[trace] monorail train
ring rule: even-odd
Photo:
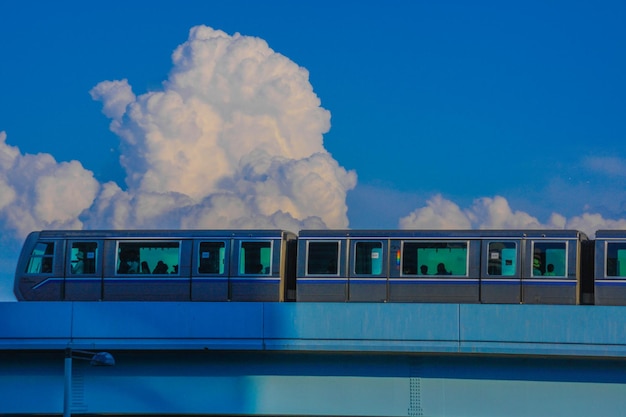
[[[14,291],[18,300],[137,300],[210,301],[391,302],[574,304],[626,305],[626,231],[597,231],[595,240],[589,240],[584,233],[572,230],[303,230],[298,235],[282,230],[135,230],[131,231],[43,231],[31,233],[26,239],[16,269]]]

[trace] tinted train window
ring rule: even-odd
[[[357,242],[355,245],[355,273],[360,274],[379,275],[382,271],[382,242]]]
[[[606,272],[606,276],[626,277],[626,243],[608,243],[607,246]]]
[[[32,252],[26,268],[26,273],[51,273],[53,269],[54,246],[54,242],[38,242]]]
[[[339,241],[314,242],[310,241],[307,244],[307,274],[311,275],[316,274],[338,275],[338,271]]]
[[[225,242],[201,242],[199,250],[198,273],[218,274],[224,274]]]
[[[566,276],[566,242],[534,242],[533,248],[532,269],[532,276]]]
[[[254,274],[269,275],[271,272],[272,248],[271,241],[250,241],[248,242],[241,242],[239,262],[239,274]]]
[[[178,274],[178,269],[180,262],[180,242],[120,242],[118,248],[117,270],[118,274]]]
[[[515,242],[490,242],[488,246],[488,264],[487,271],[489,275],[508,276],[512,276],[516,274],[517,264],[517,246]]]
[[[97,242],[73,242],[71,249],[71,257],[70,261],[71,265],[71,274],[93,274],[96,272],[97,250]]]
[[[467,265],[468,261],[467,246],[467,242],[404,242],[402,254],[402,270],[404,275],[418,275],[422,276],[435,275],[441,276],[450,275],[467,275]]]

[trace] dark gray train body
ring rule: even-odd
[[[114,300],[235,301],[507,303],[548,304],[593,304],[626,305],[626,231],[599,231],[595,241],[575,230],[306,230],[297,235],[282,230],[165,230],[161,231],[51,231],[33,232],[26,240],[16,269],[15,294],[18,300]]]

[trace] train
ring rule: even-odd
[[[26,238],[16,267],[14,293],[18,301],[189,301],[212,302],[365,302],[626,305],[626,231],[600,229],[593,240],[578,230],[302,230],[297,233],[275,230],[50,230],[32,232]]]

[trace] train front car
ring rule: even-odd
[[[164,230],[128,231],[45,231],[32,233],[26,240],[17,266],[14,291],[18,300],[79,300],[83,301],[106,300],[141,301],[283,301],[295,298],[295,268],[289,259],[295,251],[296,234],[280,230]]]
[[[345,230],[341,231],[301,231],[298,245],[297,301],[365,301],[416,302],[576,304],[580,302],[580,269],[578,265],[582,243],[588,239],[579,231],[491,230]]]
[[[599,230],[596,232],[595,247],[594,285],[595,305],[626,305],[626,230]]]

